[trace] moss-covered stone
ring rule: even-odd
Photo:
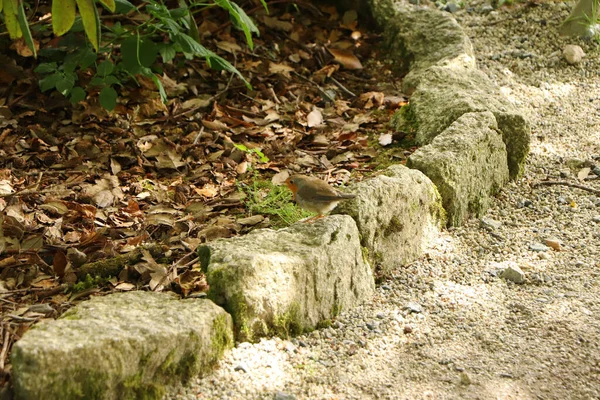
[[[208,264],[206,276],[210,287],[208,297],[226,309],[233,318],[236,341],[255,341],[263,336],[280,335],[287,336],[294,335],[313,329],[321,320],[332,318],[331,309],[338,307],[350,307],[375,287],[368,265],[364,261],[358,239],[359,233],[353,220],[347,216],[330,216],[310,224],[298,224],[282,230],[257,230],[245,236],[214,241],[206,245],[210,250],[201,251]]]
[[[373,273],[377,272],[384,276],[397,265],[411,262],[420,256],[425,246],[441,225],[437,214],[429,211],[441,206],[441,200],[432,183],[423,173],[408,168],[397,163],[373,177],[351,186],[348,191],[358,194],[356,198],[341,204],[333,211],[350,215],[357,223],[361,236],[362,251],[370,263]]]
[[[130,292],[94,298],[75,307],[58,320],[45,321],[26,332],[22,339],[15,343],[11,357],[15,395],[21,399],[159,399],[164,395],[167,386],[187,382],[192,377],[209,370],[222,355],[224,350],[234,344],[231,317],[207,299],[191,299],[181,300],[174,294],[144,292]]]

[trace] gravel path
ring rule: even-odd
[[[378,285],[376,296],[366,305],[341,315],[331,327],[291,340],[267,339],[253,345],[244,342],[228,354],[212,375],[197,380],[171,397],[180,399],[588,399],[600,397],[600,196],[568,186],[543,186],[532,189],[530,184],[544,179],[575,181],[587,161],[600,163],[600,55],[594,44],[557,37],[558,24],[568,15],[569,8],[563,2],[482,13],[482,4],[472,4],[473,12],[461,11],[454,14],[474,43],[479,65],[530,118],[533,127],[532,150],[524,177],[503,189],[485,219],[443,233],[422,260],[396,270],[393,278]],[[569,66],[561,56],[566,44],[579,44],[587,54],[581,65]],[[496,272],[505,265],[519,266],[525,275],[525,283],[517,284],[500,279]],[[580,183],[600,190],[600,179]],[[552,246],[560,246],[560,252],[545,245],[547,239]]]

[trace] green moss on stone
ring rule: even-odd
[[[120,384],[118,392],[121,399],[151,400],[160,399],[164,396],[166,391],[163,385],[155,382],[144,382],[143,375],[143,369],[140,369],[140,372],[130,377]]]
[[[75,310],[71,309],[66,312],[61,316],[60,315],[60,319],[71,320],[79,320],[82,318],[81,317]],[[36,328],[36,325],[35,325],[31,328]]]
[[[182,383],[188,383],[191,378],[200,374],[201,370],[201,365],[200,360],[196,352],[190,351],[183,354],[183,355],[175,365],[175,375],[180,377]],[[217,359],[211,360],[213,363]]]
[[[208,266],[210,262],[211,255],[211,251],[209,247],[207,246],[200,246],[197,248],[197,252],[199,259],[202,271],[206,273],[207,271]]]
[[[388,224],[385,228],[383,235],[386,238],[395,233],[400,232],[404,229],[404,225],[400,219],[396,216],[393,216]]]
[[[439,192],[435,184],[433,188],[435,194],[433,195],[436,200],[431,202],[430,209],[430,215],[438,218],[441,226],[445,226],[448,222],[448,218],[446,209],[443,206],[442,202],[440,201],[441,197]]]
[[[174,361],[175,357],[175,349],[172,349],[167,356],[163,362],[159,367],[157,371],[159,373],[164,375],[171,376],[175,373],[175,365]]]
[[[301,334],[305,331],[300,304],[294,302],[290,306],[287,311],[279,315],[274,318],[274,334],[288,338],[291,336]]]
[[[333,317],[338,316],[342,311],[342,307],[337,300],[336,300],[333,305],[331,311],[332,318]]]
[[[227,320],[225,315],[219,315],[213,322],[213,329],[214,333],[212,339],[212,348],[215,359],[216,360],[221,358],[225,350],[231,348],[233,345],[233,338],[229,329],[228,328]]]
[[[225,301],[221,301],[219,294],[212,289],[208,293],[208,298],[212,300],[216,303],[222,305],[225,310],[231,315],[233,320],[235,337],[240,341],[253,341],[255,337],[254,329],[249,322],[251,320],[248,309],[248,306],[242,294],[238,292]],[[214,280],[209,280],[209,283],[219,281],[219,277]],[[222,274],[220,274],[220,278],[222,278]]]
[[[366,263],[370,263],[369,254],[369,249],[365,246],[361,246],[361,249],[363,260]]]
[[[45,372],[47,376],[47,380],[54,383],[49,387],[45,387],[43,393],[38,393],[29,391],[25,391],[25,387],[17,380],[14,381],[16,396],[20,398],[52,398],[72,400],[102,399],[106,397],[107,388],[105,384],[107,378],[104,374],[94,371],[84,370],[74,371],[70,374],[72,380],[65,382],[64,380],[52,377],[57,373],[51,373]]]
[[[110,277],[96,276],[92,277],[90,274],[86,274],[85,279],[77,283],[72,286],[72,292],[76,293],[95,287],[104,285]]]
[[[336,241],[337,239],[338,234],[339,234],[338,230],[336,230],[332,232],[330,238],[330,243],[332,243]]]
[[[377,265],[381,263],[383,259],[383,255],[381,252],[377,251],[373,253],[373,263]]]
[[[418,129],[418,120],[413,108],[409,103],[408,105],[402,106],[399,110],[395,112],[391,119],[390,123],[393,128],[400,131],[404,131],[410,133],[415,133]]]
[[[332,325],[332,321],[330,319],[326,319],[317,323],[316,329],[324,329],[329,327]]]

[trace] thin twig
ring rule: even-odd
[[[269,90],[274,100],[277,104],[281,104],[281,102],[277,96],[272,86],[271,88],[270,86]]]
[[[29,288],[15,289],[9,290],[2,292],[2,294],[6,294],[19,293],[31,291],[34,292],[40,292],[48,290],[47,288],[41,288],[31,287]],[[59,286],[60,287],[64,289],[65,288],[69,286],[64,284]]]
[[[0,301],[13,305],[17,305],[19,303],[3,298],[4,297],[0,297]]]
[[[255,118],[261,118],[262,116],[256,113],[243,109],[228,105],[227,105],[222,106],[228,110],[229,110],[241,113],[242,114]],[[251,98],[250,98],[247,96],[250,100],[255,100]]]
[[[197,262],[198,262],[199,259],[200,258],[196,257],[190,261],[182,266],[181,267],[181,268],[185,268],[190,266]]]
[[[600,190],[595,189],[590,187],[574,183],[572,183],[564,181],[541,181],[531,185],[532,189],[533,188],[540,186],[550,186],[555,185],[566,186],[576,188],[593,193],[599,196],[600,196]]]
[[[312,80],[303,76],[295,71],[291,71],[293,74],[306,81],[317,87],[317,88],[321,93],[321,95],[327,99],[328,101],[332,101],[336,100],[334,99],[318,84]]]
[[[9,327],[3,327],[4,339],[3,343],[2,350],[0,353],[0,370],[4,370],[6,356],[8,351],[9,345],[10,333],[9,329],[6,329]]]
[[[328,78],[333,81],[341,90],[347,94],[352,97],[356,97],[356,95],[344,86],[336,79],[332,76]]]
[[[193,251],[186,254],[169,267],[167,274],[164,275],[156,286],[156,287],[163,286],[163,285],[167,279],[175,270],[179,268],[178,266],[182,261],[195,254],[195,252]],[[181,265],[182,268],[192,264],[189,263],[189,262],[182,266]],[[193,264],[197,259],[198,258],[194,258],[191,262]]]
[[[198,144],[203,133],[205,128],[206,127],[202,126],[198,134],[194,140],[193,143],[194,145]]]
[[[258,104],[262,104],[257,99],[247,95],[244,93],[239,93],[240,96],[241,94],[241,96],[246,98],[251,101],[252,101]],[[230,107],[229,105],[228,107]]]
[[[9,317],[18,321],[29,322],[35,322],[40,318],[35,318],[23,317],[16,315],[12,314],[8,314]]]
[[[71,174],[75,175],[80,174],[85,174],[90,172],[88,171],[77,171],[57,170],[46,170],[45,169],[44,174]],[[25,172],[24,175],[30,176],[39,174],[39,171],[33,171],[29,172]]]

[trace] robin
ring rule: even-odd
[[[356,198],[356,194],[351,194],[343,193],[332,187],[320,179],[303,175],[296,174],[288,178],[285,182],[293,193],[293,198],[298,206],[308,211],[318,213],[316,217],[311,218],[310,220],[321,218],[327,213],[334,209],[341,200]]]

